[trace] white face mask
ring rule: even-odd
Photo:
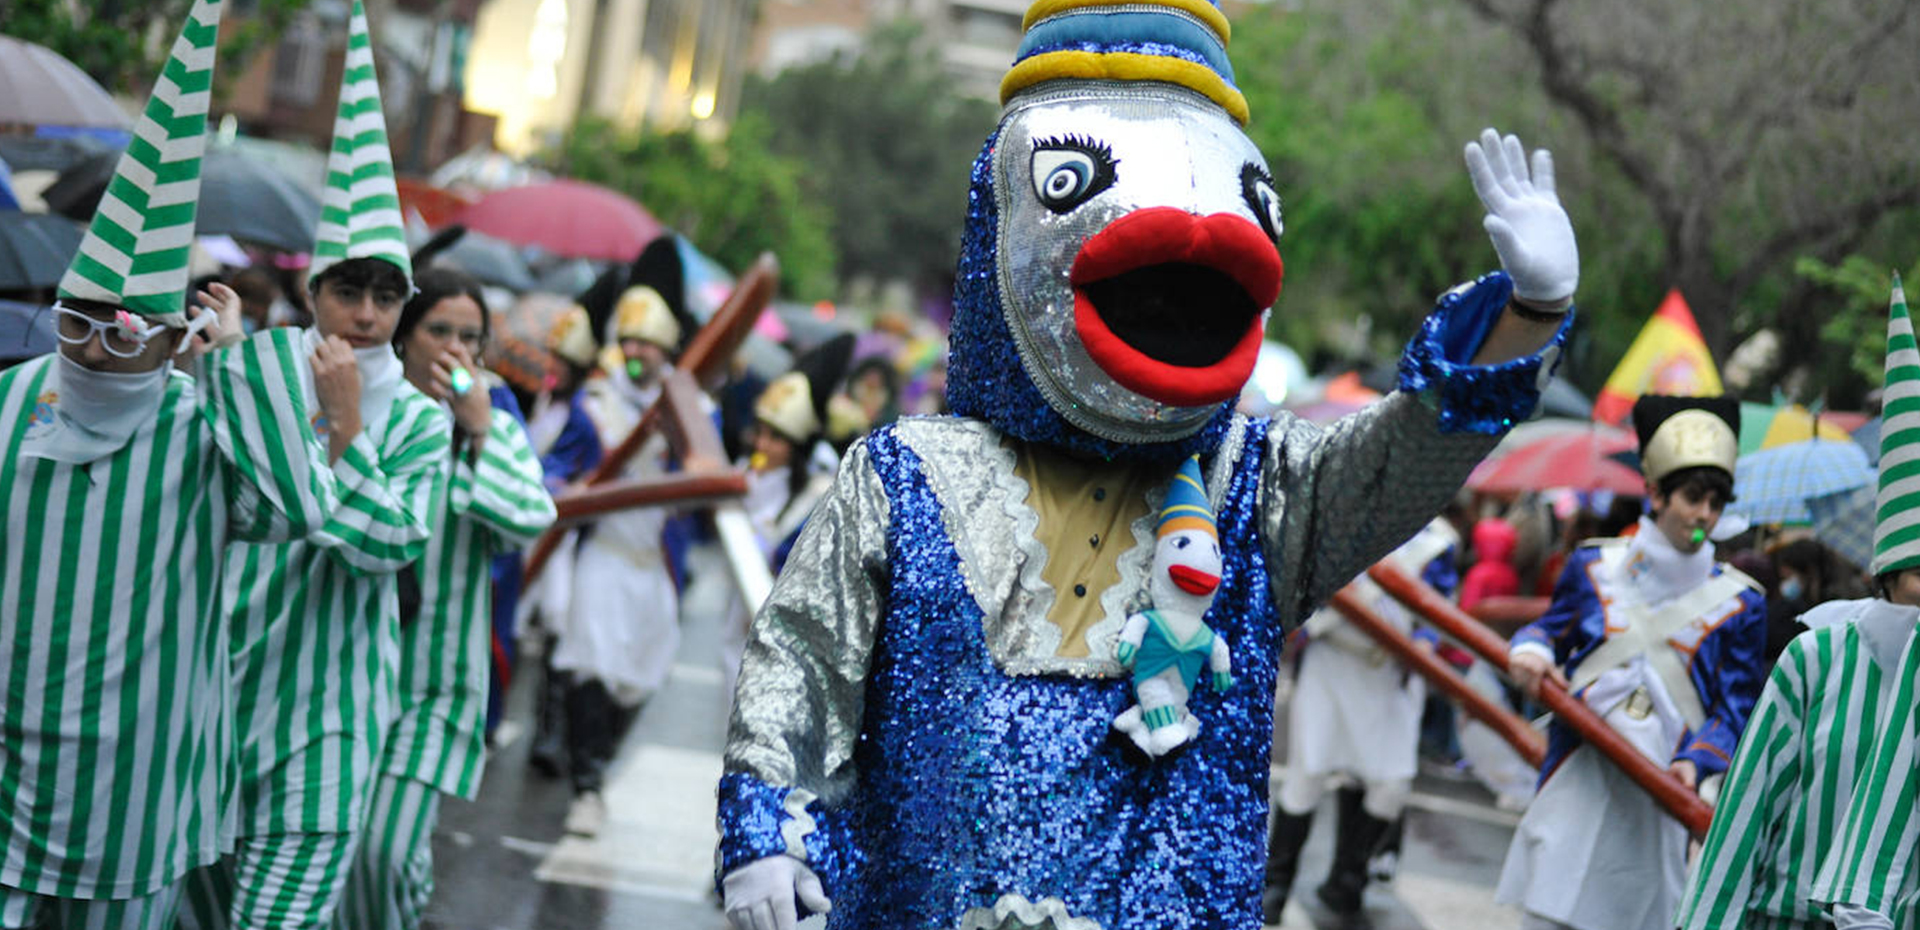
[[[400,383],[404,378],[404,368],[390,346],[384,344],[370,348],[353,350],[361,382],[360,403],[362,430],[370,433],[377,433],[386,424]],[[306,344],[309,355],[325,338],[316,327],[306,330]],[[311,376],[309,372],[308,385],[311,390]],[[317,414],[317,394],[314,399]]]
[[[389,345],[384,345],[354,351],[362,383],[361,402],[362,422],[368,430],[384,425],[390,414],[393,402],[404,375],[403,366]]]
[[[89,369],[69,359],[64,352],[56,351],[53,371],[48,375],[21,448],[23,454],[70,464],[87,464],[122,449],[142,426],[152,422],[164,396],[171,366],[164,362],[150,371],[131,373],[105,372]]]

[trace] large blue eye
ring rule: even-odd
[[[1051,211],[1064,214],[1111,186],[1115,178],[1115,162],[1108,147],[1084,138],[1070,137],[1036,142],[1031,163],[1031,172],[1036,195]]]

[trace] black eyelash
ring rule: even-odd
[[[1070,134],[1038,140],[1034,144],[1034,149],[1039,150],[1051,149],[1056,150],[1068,149],[1080,151],[1110,166],[1116,165],[1118,161],[1114,158],[1110,145],[1079,134]]]

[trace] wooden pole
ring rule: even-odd
[[[1705,837],[1712,809],[1693,791],[1622,738],[1583,702],[1550,680],[1542,683],[1538,700],[1585,741],[1608,758],[1696,836]],[[1509,677],[1508,644],[1429,586],[1383,561],[1368,570],[1369,577],[1394,597],[1432,623],[1438,630],[1462,643]]]
[[[582,481],[590,489],[614,480],[656,429],[668,428],[669,440],[686,470],[713,473],[727,468],[720,440],[697,402],[701,385],[714,385],[724,380],[732,357],[770,301],[778,278],[779,264],[771,253],[763,253],[740,279],[723,305],[697,332],[666,377],[661,398],[643,414],[640,421],[620,444],[606,453],[599,466]],[[591,517],[619,509],[677,503],[672,497],[658,498],[638,485],[627,485],[622,493],[590,499]],[[556,549],[565,529],[559,522],[532,544],[526,560],[525,583],[532,584]],[[577,491],[556,498],[556,507],[566,514],[567,500],[588,491]],[[744,482],[739,491],[699,501],[708,501],[744,495]]]
[[[724,304],[696,334],[674,364],[674,368],[690,374],[695,382],[704,387],[714,387],[724,380],[732,357],[770,301],[778,276],[778,263],[770,253],[763,253],[740,279]],[[650,409],[647,414],[620,444],[608,451],[600,464],[584,481],[589,486],[607,481],[618,475],[658,425]]]
[[[1546,748],[1544,738],[1518,715],[1473,688],[1452,667],[1428,650],[1421,650],[1410,637],[1379,616],[1359,597],[1356,587],[1350,584],[1333,595],[1329,603],[1359,629],[1366,633],[1404,664],[1461,704],[1470,715],[1488,725],[1536,769],[1542,765]]]

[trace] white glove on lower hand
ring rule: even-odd
[[[1575,238],[1568,216],[1557,198],[1551,153],[1543,149],[1533,152],[1530,171],[1524,149],[1515,135],[1502,136],[1488,127],[1477,141],[1466,144],[1465,158],[1473,186],[1488,211],[1483,223],[1520,299],[1542,307],[1565,306],[1575,292],[1580,268]]]
[[[725,875],[722,881],[723,901],[726,915],[734,930],[793,930],[798,920],[795,899],[813,912],[827,913],[831,905],[818,878],[807,865],[793,856],[782,854],[759,859],[739,867]]]

